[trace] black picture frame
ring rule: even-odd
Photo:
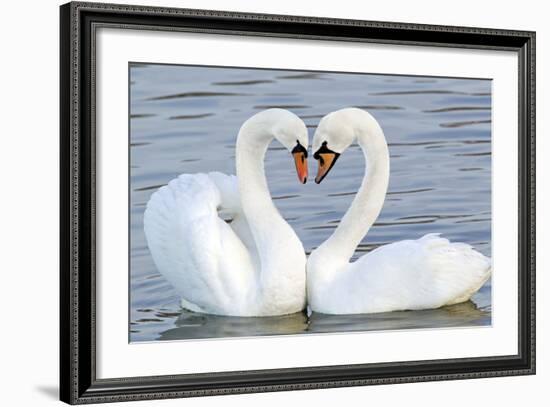
[[[106,4],[74,2],[60,6],[60,181],[61,185],[60,200],[60,399],[73,404],[305,389],[531,374],[535,374],[535,32],[320,18]],[[517,52],[519,63],[519,170],[519,252],[518,275],[519,323],[518,354],[505,356],[330,366],[180,375],[100,379],[96,378],[95,251],[95,72],[94,35],[97,28],[107,26],[136,30],[163,30],[255,36],[329,40],[512,51]]]

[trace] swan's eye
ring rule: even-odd
[[[298,140],[296,146],[292,149],[291,153],[293,154],[298,153],[302,153],[303,155],[302,159],[304,159],[308,157],[308,154],[306,149],[302,146]]]
[[[321,145],[317,151],[315,152],[313,156],[316,160],[320,160],[321,164],[323,164],[322,155],[323,154],[329,153],[336,154],[335,152],[328,148],[328,144],[327,141],[323,141]]]

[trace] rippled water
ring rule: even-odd
[[[176,293],[157,271],[147,248],[143,231],[143,211],[151,193],[179,174],[212,171],[234,173],[235,141],[239,126],[254,113],[270,107],[281,107],[293,111],[305,121],[312,137],[320,118],[328,112],[349,106],[361,107],[371,112],[384,129],[391,153],[391,175],[388,194],[380,217],[356,251],[356,257],[381,245],[399,240],[418,238],[429,232],[439,232],[451,240],[470,243],[487,256],[491,254],[491,82],[487,80],[291,71],[134,64],[130,69],[130,223],[130,341],[331,332],[485,325],[491,324],[491,295],[490,280],[469,302],[435,310],[396,312],[370,315],[334,316],[302,313],[274,318],[242,318],[201,315],[181,310]],[[273,142],[266,156],[266,175],[275,204],[297,233],[308,253],[331,235],[360,185],[364,169],[363,157],[357,144],[346,151],[324,183],[302,185],[297,182],[291,157],[283,147]]]

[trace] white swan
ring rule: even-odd
[[[293,230],[280,214],[272,202],[264,172],[264,157],[269,144],[275,138],[293,153],[299,180],[306,183],[308,134],[304,122],[291,112],[280,109],[269,109],[254,115],[241,126],[236,143],[236,177],[220,173],[198,174],[183,174],[162,187],[151,196],[144,214],[144,226],[147,243],[158,270],[175,288],[182,298],[182,306],[193,311],[219,315],[246,316],[282,315],[301,311],[305,306],[306,297],[305,278],[305,254],[302,244]],[[219,217],[219,210],[229,214],[233,220],[229,224]]]
[[[417,240],[405,240],[379,247],[352,263],[349,262],[356,248],[378,216],[383,206],[389,179],[389,152],[383,132],[377,121],[367,112],[354,108],[347,108],[329,114],[322,119],[315,133],[313,143],[314,157],[320,162],[316,182],[321,182],[344,150],[357,140],[364,153],[367,164],[365,176],[351,206],[332,235],[309,256],[307,267],[308,301],[313,311],[330,314],[344,314],[371,313],[435,308],[468,300],[489,278],[491,271],[491,260],[464,243],[452,243],[436,234],[429,234]]]

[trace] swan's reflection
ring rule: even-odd
[[[288,315],[269,317],[242,317],[220,316],[196,313],[188,310],[182,310],[182,312],[175,322],[176,327],[165,331],[161,333],[158,339],[167,340],[233,337],[252,336],[293,334],[305,332],[308,326],[308,319],[306,314],[302,312]]]
[[[436,309],[413,311],[403,311],[373,314],[339,315],[331,315],[316,313],[308,315],[304,312],[281,316],[269,317],[233,317],[209,315],[183,310],[175,322],[175,327],[162,332],[157,340],[171,340],[217,338],[308,333],[323,333],[409,329],[435,328],[465,326],[474,326],[491,325],[491,313],[489,308],[479,308],[471,301],[462,303]]]
[[[329,332],[370,331],[406,329],[441,328],[448,327],[490,325],[491,321],[490,310],[478,308],[471,300],[462,303],[435,309],[412,311],[401,311],[371,314],[333,315],[314,313],[310,314],[308,332],[324,333]]]

